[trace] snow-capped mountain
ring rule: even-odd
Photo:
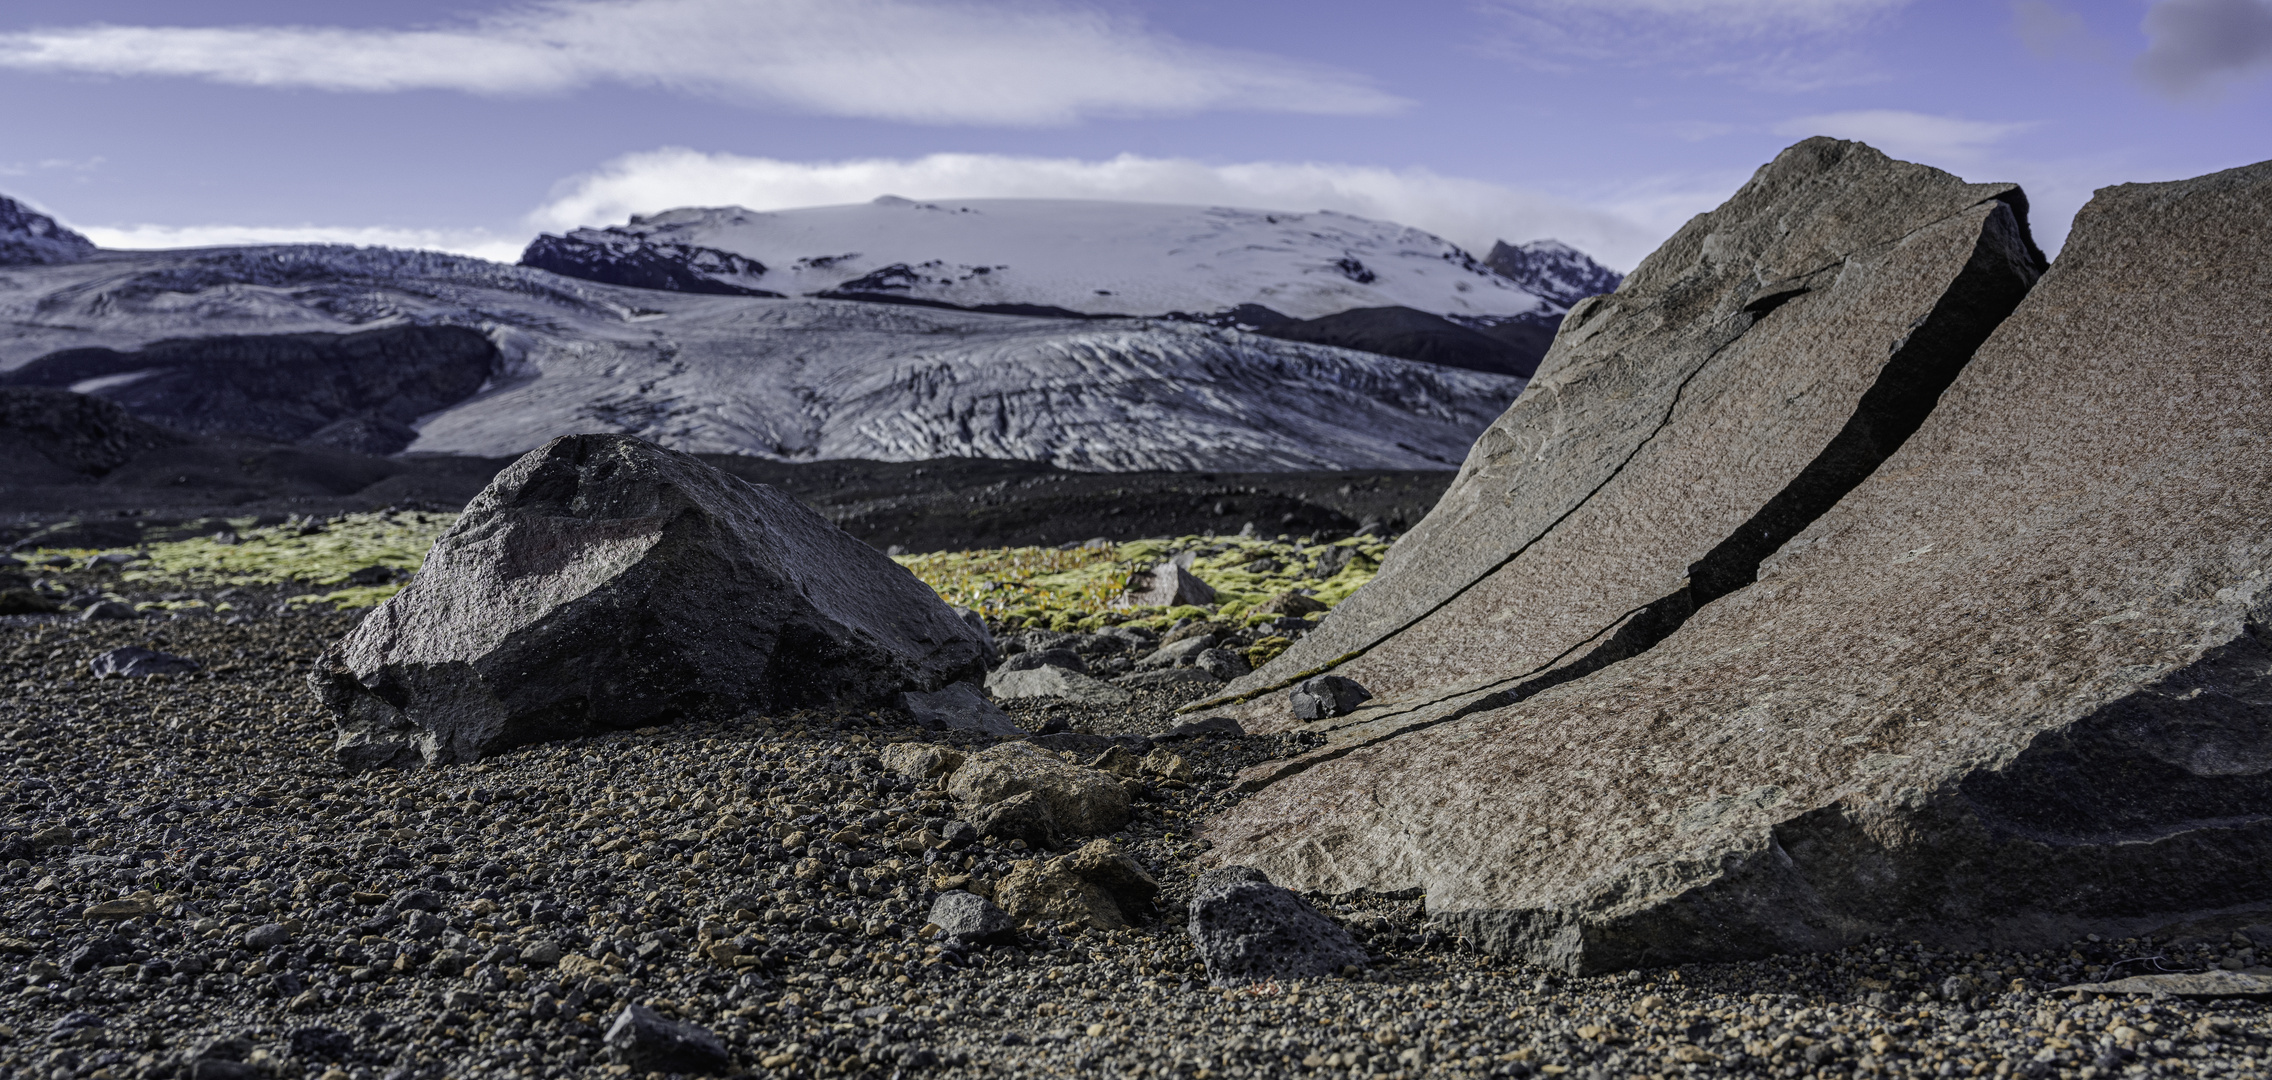
[[[1614,291],[1622,281],[1622,275],[1601,266],[1583,252],[1559,241],[1548,239],[1516,245],[1498,241],[1483,261],[1485,266],[1528,291],[1543,298],[1564,311],[1583,298]]]
[[[1260,336],[1237,329],[1163,320],[1023,317],[823,299],[719,295],[604,285],[539,270],[431,253],[317,245],[144,252],[97,252],[74,261],[18,267],[0,276],[0,383],[16,372],[41,385],[68,361],[90,376],[70,388],[158,411],[181,405],[163,387],[192,384],[249,347],[244,335],[342,334],[410,326],[469,327],[495,346],[478,390],[403,425],[389,412],[410,398],[397,394],[360,406],[339,392],[338,371],[360,348],[344,341],[307,351],[294,378],[225,397],[277,401],[304,387],[299,427],[326,422],[310,439],[410,437],[410,452],[513,455],[560,434],[598,431],[630,433],[687,451],[749,454],[777,459],[1007,457],[1095,471],[1449,468],[1524,385],[1519,378]],[[180,343],[144,349],[167,339],[207,339],[212,356]],[[45,359],[66,350],[93,348],[119,354]],[[1108,265],[1118,254],[1098,246],[1086,260]],[[294,371],[268,349],[261,363]]]
[[[96,246],[85,237],[59,224],[52,218],[38,213],[10,198],[0,196],[0,266],[49,264],[75,261],[95,252]]]
[[[541,237],[525,253],[522,264],[609,283],[655,287],[659,264],[669,264],[676,279],[702,282],[704,287],[658,286],[693,291],[904,299],[979,310],[1096,315],[1212,314],[1254,304],[1300,321],[1356,309],[1402,307],[1443,316],[1495,319],[1558,313],[1568,305],[1501,275],[1442,237],[1404,226],[1332,212],[1292,213],[1229,208],[1085,200],[989,199],[921,202],[885,195],[871,203],[763,212],[734,207],[680,209],[632,218],[629,224]]]

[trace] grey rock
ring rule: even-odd
[[[891,703],[902,690],[932,690],[982,672],[986,650],[982,639],[912,574],[793,499],[769,487],[745,483],[692,457],[624,436],[586,435],[558,438],[502,470],[430,552],[419,575],[326,653],[309,681],[338,723],[337,754],[349,769],[472,761],[523,744],[700,717],[825,705],[853,707]]]
[[[986,662],[991,664],[1000,658],[1000,652],[982,614],[973,609],[953,604],[950,609],[956,617],[969,627],[984,647]]]
[[[939,894],[927,915],[928,923],[939,927],[934,940],[943,946],[966,948],[980,944],[1010,944],[1016,941],[1015,924],[1011,916],[989,900],[967,891],[951,890]]]
[[[201,670],[201,665],[194,660],[140,647],[128,646],[107,651],[91,659],[88,667],[95,678],[122,677],[141,677],[185,674]]]
[[[404,934],[413,940],[431,940],[440,934],[446,927],[446,922],[438,916],[422,911],[414,911],[404,919]]]
[[[130,605],[116,601],[102,601],[88,606],[81,612],[79,619],[83,622],[132,620],[139,617],[139,613]]]
[[[1246,734],[1242,725],[1235,719],[1225,716],[1203,718],[1176,725],[1151,737],[1154,742],[1171,741],[1203,736],[1220,736],[1237,737]]]
[[[1228,682],[1250,673],[1252,669],[1243,656],[1231,650],[1217,647],[1202,650],[1192,657],[1192,666],[1221,681]]]
[[[1220,986],[1272,979],[1307,979],[1340,973],[1348,965],[1365,966],[1369,959],[1344,928],[1316,911],[1297,894],[1271,883],[1263,872],[1242,866],[1225,866],[1202,873],[1189,904],[1189,934],[1206,967],[1211,983]]]
[[[1128,823],[1130,812],[1128,793],[1118,777],[1068,762],[1056,754],[1027,742],[1001,744],[969,757],[949,780],[948,792],[958,803],[971,808],[988,807],[1024,793],[1033,792],[1046,807],[1052,824],[1060,835],[1094,835],[1116,831]]]
[[[713,1033],[692,1023],[670,1020],[637,1003],[626,1005],[612,1023],[603,1039],[617,1063],[637,1070],[706,1074],[722,1071],[731,1063],[730,1053]]]
[[[2228,998],[2272,999],[2272,976],[2231,971],[2211,970],[2205,972],[2138,975],[2105,982],[2081,984],[2060,988],[2059,993],[2075,993],[2087,995],[2145,995],[2203,999]]]
[[[897,775],[914,779],[926,779],[950,774],[961,765],[966,755],[952,748],[914,742],[894,744],[886,747],[880,759],[885,768]]]
[[[1217,639],[1216,635],[1203,633],[1166,644],[1136,662],[1138,670],[1149,670],[1184,666],[1192,663],[1199,654],[1215,646]]]
[[[1116,603],[1128,607],[1145,607],[1207,606],[1216,602],[1217,592],[1188,569],[1189,562],[1170,561],[1158,564],[1147,574],[1138,574],[1130,583],[1127,591]]]
[[[1312,721],[1347,715],[1374,695],[1350,678],[1333,675],[1320,675],[1308,679],[1297,685],[1289,697],[1290,712],[1299,720]]]
[[[393,909],[399,913],[404,911],[437,912],[443,909],[445,903],[437,893],[424,889],[411,889],[397,894],[390,902]]]
[[[269,923],[257,927],[247,932],[244,937],[244,945],[249,949],[261,951],[289,943],[292,939],[291,931],[279,923]]]
[[[899,705],[919,726],[933,730],[955,730],[1005,737],[1025,734],[1012,719],[997,706],[985,699],[970,682],[956,682],[936,691],[910,691],[900,694]]]
[[[1476,442],[1458,478],[1425,517],[1390,550],[1377,575],[1262,670],[1225,688],[1209,705],[1246,702],[1236,715],[1263,732],[1292,726],[1282,693],[1310,673],[1329,670],[1355,679],[1386,700],[1424,696],[1480,683],[1520,694],[1643,650],[1711,600],[1750,583],[1756,566],[1886,459],[2040,274],[2041,264],[2023,221],[2027,201],[2013,184],[1971,184],[1931,168],[1892,160],[1861,144],[1814,138],[1788,148],[1718,209],[1692,219],[1612,292],[1575,305],[1525,392]]]
[[[980,836],[1000,840],[1022,840],[1033,849],[1048,849],[1057,846],[1056,828],[1047,805],[1039,795],[1029,791],[978,808],[973,814],[973,824]]]
[[[1133,699],[1128,691],[1093,677],[1054,667],[1042,667],[1017,671],[997,671],[985,679],[987,693],[1000,700],[1061,699],[1082,703],[1106,705],[1126,704]]]
[[[286,1041],[294,1057],[317,1063],[342,1062],[355,1053],[354,1039],[348,1033],[327,1027],[313,1026],[295,1029],[288,1033]]]
[[[1131,690],[1183,686],[1219,686],[1225,681],[1199,667],[1184,667],[1180,668],[1165,668],[1135,672],[1111,679],[1113,685]]]
[[[1046,666],[1056,667],[1084,674],[1088,673],[1087,664],[1077,652],[1069,649],[1055,648],[1022,652],[1005,660],[999,670],[1008,671],[1026,670]]]
[[[1431,916],[1486,948],[1584,973],[1834,948],[1882,933],[1944,949],[2053,947],[2089,933],[2130,938],[2260,902],[2272,884],[2272,555],[2261,523],[2272,519],[2272,456],[2234,442],[2272,410],[2272,346],[2257,299],[2272,293],[2272,162],[2185,181],[2103,188],[2078,217],[2057,264],[1983,345],[1900,449],[1760,567],[1758,583],[1719,598],[1641,654],[1513,701],[1450,700],[1352,727],[1214,825],[1215,853],[1308,891],[1425,889]],[[2164,392],[2140,396],[2126,374],[2150,367]]]

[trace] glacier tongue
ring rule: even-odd
[[[1049,319],[841,301],[691,294],[616,287],[450,255],[297,245],[293,247],[95,253],[79,262],[19,268],[0,278],[0,312],[11,324],[0,340],[0,372],[61,349],[93,345],[127,351],[161,339],[231,333],[347,332],[403,323],[477,328],[499,346],[499,370],[478,394],[419,419],[412,451],[500,456],[520,453],[562,433],[632,433],[682,450],[749,454],[786,460],[968,456],[1022,459],[1096,471],[1450,468],[1523,386],[1523,379],[1255,336],[1232,329],[1146,319]]]

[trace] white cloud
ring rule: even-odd
[[[622,222],[631,215],[684,206],[738,205],[763,210],[862,202],[887,193],[921,199],[1007,197],[1104,199],[1307,211],[1332,210],[1414,226],[1443,236],[1481,255],[1496,238],[1517,242],[1546,237],[1561,238],[1615,267],[1630,268],[1677,226],[1478,180],[1441,176],[1422,169],[1397,170],[1334,164],[1264,162],[1227,165],[1125,155],[1102,161],[979,154],[936,154],[914,159],[875,159],[818,163],[663,149],[623,157],[562,185],[556,198],[529,216],[532,226],[552,231]],[[1700,206],[1678,210],[1679,218],[1717,202],[1724,192]]]
[[[2175,96],[2204,90],[2219,81],[2255,72],[2272,71],[2272,0],[2164,0],[2147,11],[2142,25],[2150,44],[2136,62],[2136,73],[2151,85]]]
[[[1798,117],[1775,125],[1774,134],[1798,138],[1823,135],[1866,142],[1891,156],[1943,168],[1975,161],[1979,153],[2032,124],[1970,120],[1898,110],[1860,110]]]
[[[1264,54],[1192,44],[1098,12],[1032,0],[1013,4],[901,0],[553,0],[526,4],[455,27],[407,30],[282,26],[203,28],[101,25],[0,34],[0,66],[31,70],[197,78],[242,85],[370,92],[439,88],[481,94],[544,94],[611,82],[845,116],[925,123],[1058,124],[1097,114],[1169,114],[1221,109],[1339,115],[1389,113],[1405,104],[1354,75]]]
[[[138,224],[113,226],[72,226],[101,247],[117,249],[156,249],[275,244],[341,244],[444,251],[505,262],[516,262],[527,241],[504,237],[482,230],[456,230],[383,227],[343,227],[309,226],[291,227],[208,225],[183,226]]]

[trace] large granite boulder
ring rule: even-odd
[[[1511,700],[1649,647],[1705,603],[1752,582],[1756,565],[1867,475],[1911,433],[1979,344],[2037,280],[2041,257],[2027,235],[2024,196],[2011,184],[1970,184],[1928,167],[1892,160],[1863,144],[1816,138],[1788,148],[1718,209],[1694,218],[1611,293],[1578,303],[1524,394],[1480,438],[1439,505],[1391,550],[1378,575],[1281,656],[1190,709],[1234,713],[1252,730],[1280,730],[1294,723],[1286,692],[1326,669],[1355,680],[1384,701],[1490,686]]]
[[[1424,888],[1430,912],[1489,949],[1583,972],[1836,947],[1873,935],[1950,947],[2039,948],[2090,932],[2123,937],[2272,898],[2272,444],[2272,162],[2181,182],[2105,188],[2078,217],[2058,262],[1964,369],[1921,428],[1876,472],[1763,565],[1758,582],[1708,605],[1649,652],[1507,706],[1454,698],[1355,721],[1313,756],[1248,777],[1261,791],[1211,827],[1215,855],[1304,890]]]
[[[624,436],[584,435],[559,438],[505,468],[434,547],[417,577],[324,655],[310,683],[338,720],[340,761],[349,768],[466,762],[519,745],[690,718],[828,705],[866,707],[895,704],[902,691],[928,691],[983,674],[984,642],[911,573],[783,493],[739,480],[692,457]]]

